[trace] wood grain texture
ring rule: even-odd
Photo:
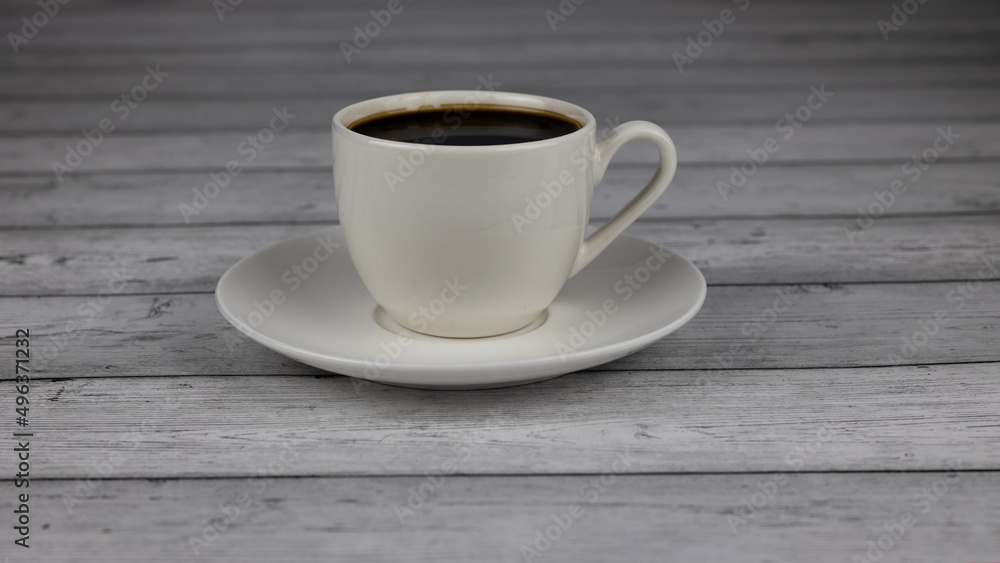
[[[611,561],[733,561],[762,563],[780,560],[844,562],[856,555],[865,560],[869,542],[886,533],[885,527],[910,512],[914,522],[882,558],[920,563],[994,560],[1000,547],[1000,507],[996,494],[1000,481],[997,473],[964,472],[892,474],[792,474],[734,534],[729,519],[743,514],[743,505],[774,475],[667,475],[617,476],[596,498],[590,493],[592,476],[546,477],[446,477],[418,510],[401,521],[395,512],[427,479],[422,477],[374,479],[229,479],[166,481],[100,481],[68,514],[64,498],[73,503],[77,481],[34,482],[32,497],[50,530],[39,532],[31,554],[40,562],[131,561],[137,552],[150,561],[264,561],[319,562],[333,561],[524,562],[521,545],[529,545],[553,522],[551,514],[565,512],[572,503],[584,509],[567,530],[534,561],[600,562]],[[213,523],[223,530],[195,555],[189,541]],[[230,522],[219,507],[241,499],[247,504]],[[0,508],[10,512],[13,487],[3,482]],[[926,491],[936,486],[945,492],[930,502]]]
[[[554,32],[544,18],[545,8],[534,13],[530,26],[491,20],[489,14],[474,22],[454,22],[454,15],[422,13],[408,18],[405,25],[390,25],[348,64],[339,43],[356,41],[357,28],[372,20],[370,12],[321,18],[307,26],[298,23],[293,26],[237,25],[221,34],[218,19],[204,18],[171,21],[154,27],[135,26],[115,31],[115,46],[139,51],[135,53],[115,53],[102,34],[111,32],[88,29],[80,20],[61,27],[61,32],[47,33],[15,55],[10,52],[0,53],[0,68],[28,68],[65,67],[78,60],[84,68],[98,69],[113,66],[147,64],[150,59],[175,65],[210,64],[225,68],[225,56],[231,56],[234,66],[272,68],[283,62],[345,68],[363,64],[383,67],[405,61],[401,47],[407,43],[426,43],[438,58],[420,64],[438,68],[445,59],[468,67],[475,63],[467,56],[457,57],[444,47],[453,46],[484,54],[484,64],[524,67],[543,61],[505,57],[497,47],[506,43],[510,53],[543,54],[545,63],[558,56],[562,65],[579,65],[580,57],[566,56],[560,47],[582,42],[609,47],[593,61],[604,67],[616,61],[666,66],[674,71],[672,52],[685,53],[686,39],[705,29],[703,21],[717,19],[719,11],[710,9],[681,20],[642,22],[634,15],[611,30],[601,20],[615,14],[590,13]],[[941,18],[935,26],[912,19],[905,34],[895,34],[891,47],[872,23],[892,13],[887,13],[873,13],[872,21],[836,20],[823,25],[804,21],[798,29],[766,21],[754,14],[725,29],[725,36],[697,59],[709,65],[760,64],[767,62],[853,63],[890,66],[893,62],[947,61],[963,55],[984,62],[995,61],[996,49],[987,39],[1000,28],[1000,18],[990,15],[979,21]],[[18,30],[24,21],[7,19],[6,29]],[[667,57],[652,55],[653,47],[666,51]],[[637,53],[635,59],[622,54],[627,47]],[[262,55],[257,66],[249,55],[255,53]],[[509,37],[518,36],[517,44],[510,44]],[[363,53],[379,51],[374,59]]]
[[[1000,216],[993,214],[978,216],[882,217],[866,231],[856,231],[857,220],[847,207],[842,218],[782,219],[762,218],[706,220],[641,221],[628,229],[631,234],[667,247],[691,260],[704,274],[709,284],[776,284],[940,281],[972,278],[988,262],[1000,269]],[[108,229],[62,229],[50,232],[31,230],[0,231],[0,295],[25,295],[96,294],[106,289],[113,272],[121,271],[128,284],[120,293],[172,293],[213,291],[220,276],[239,259],[272,244],[317,229],[319,225],[193,226],[182,228]],[[609,218],[617,209],[603,203],[597,213]],[[986,270],[989,279],[1000,278],[996,272]],[[305,258],[289,256],[289,265]]]
[[[634,462],[625,473],[663,473],[945,470],[958,459],[964,469],[1000,469],[999,363],[854,369],[626,371],[588,371],[533,385],[493,391],[436,392],[397,388],[340,377],[272,376],[97,378],[34,381],[32,429],[44,442],[45,454],[31,466],[35,478],[83,478],[114,451],[122,460],[115,464],[114,478],[163,478],[250,475],[286,446],[296,453],[296,461],[281,474],[316,476],[371,475],[421,475],[442,470],[440,464],[459,453],[462,463],[453,471],[462,474],[530,474],[601,473],[616,451],[627,451]]]
[[[694,319],[677,332],[632,355],[605,365],[602,369],[637,370],[856,367],[922,363],[1000,362],[1000,350],[995,346],[1000,308],[1000,282],[989,281],[981,283],[956,282],[938,283],[709,287],[705,305]],[[213,294],[155,294],[125,295],[99,299],[94,296],[0,298],[2,341],[12,346],[14,328],[30,327],[37,350],[33,362],[47,378],[171,375],[256,374],[319,374],[323,372],[280,356],[244,338],[217,312]],[[794,303],[777,316],[773,306],[782,292]],[[946,315],[944,324],[936,332],[930,323],[941,310]],[[930,338],[912,336],[925,330],[935,334]]]
[[[807,92],[810,85],[826,83],[839,89],[886,89],[904,97],[907,89],[995,88],[1000,81],[995,71],[1000,61],[963,58],[952,61],[919,60],[896,65],[799,63],[722,65],[709,62],[688,66],[679,74],[674,66],[624,61],[595,70],[594,65],[439,65],[401,65],[390,69],[360,65],[335,70],[320,62],[304,63],[304,57],[277,59],[270,68],[255,63],[275,59],[275,49],[240,48],[234,51],[199,51],[155,55],[133,50],[101,52],[84,60],[104,60],[115,68],[85,72],[64,54],[53,55],[49,67],[26,66],[18,70],[0,70],[0,101],[29,104],[37,101],[96,102],[102,109],[137,85],[145,74],[146,65],[161,64],[161,70],[170,73],[144,103],[152,105],[159,101],[234,100],[279,98],[325,100],[356,95],[355,102],[372,96],[419,90],[476,88],[479,76],[490,77],[506,90],[522,90],[565,97],[614,93],[618,95],[699,93],[711,96],[725,91],[774,93]],[[905,106],[884,104],[885,111],[905,111]],[[15,60],[31,59],[32,54],[26,51]],[[669,100],[654,110],[670,110]],[[199,105],[191,103],[187,109],[198,114]],[[244,66],[236,65],[245,53]],[[132,115],[140,116],[142,105]]]
[[[331,117],[338,109],[357,101],[357,96],[326,97],[322,100],[289,97],[255,101],[231,100],[201,100],[193,109],[190,101],[148,101],[122,121],[110,108],[110,102],[77,102],[55,103],[51,101],[0,105],[0,133],[24,134],[35,132],[73,134],[92,128],[104,118],[111,118],[116,124],[116,131],[166,132],[220,130],[247,130],[275,107],[287,106],[296,108],[295,130],[330,128]],[[536,87],[523,83],[504,83],[503,89],[560,97],[567,96],[569,100],[610,121],[599,124],[601,129],[610,129],[615,123],[635,119],[646,119],[667,128],[683,124],[712,124],[757,123],[772,126],[783,116],[806,102],[811,93],[808,87],[775,92],[678,93],[669,95],[669,103],[664,104],[664,94],[635,94],[623,100],[621,95],[581,94],[578,88]],[[1000,110],[992,89],[915,89],[868,91],[845,91],[831,83],[824,83],[836,101],[814,115],[809,123],[824,123],[844,121],[887,122],[983,121],[1000,119]],[[396,89],[413,90],[421,86],[397,85]],[[372,95],[388,95],[394,92],[387,89]],[[131,88],[126,84],[121,91]]]
[[[730,2],[588,1],[554,31],[544,15],[559,2],[426,0],[411,2],[350,65],[339,50],[384,2],[297,0],[244,1],[221,22],[206,0],[131,3],[75,0],[19,52],[0,51],[0,350],[14,350],[14,328],[31,329],[32,561],[526,561],[523,552],[573,502],[585,512],[534,561],[860,561],[884,532],[908,512],[917,519],[880,559],[919,562],[994,561],[1000,552],[1000,347],[1000,276],[986,264],[1000,256],[1000,41],[1000,3],[963,0],[925,2],[887,42],[875,22],[892,16],[892,2],[756,0],[682,73],[671,58]],[[606,365],[538,384],[494,391],[430,392],[363,383],[293,362],[239,335],[216,310],[212,288],[224,269],[253,250],[334,221],[328,119],[347,102],[404,91],[476,87],[479,76],[491,76],[501,89],[553,95],[592,109],[601,124],[645,118],[667,127],[680,149],[681,168],[670,191],[630,232],[673,248],[697,263],[711,283],[704,308],[689,324],[646,349]],[[950,126],[960,138],[869,230],[851,239],[843,228],[896,179],[908,180],[903,166]],[[635,143],[622,151],[596,193],[592,213],[597,222],[616,212],[651,175],[655,153]],[[248,168],[189,225],[177,209],[233,158]],[[74,172],[57,181],[51,166],[106,116],[118,126]],[[715,186],[769,136],[782,147],[743,187],[723,199]],[[250,163],[236,150],[283,105],[299,115]],[[171,73],[125,121],[109,105],[140,82],[147,64]],[[787,140],[774,123],[799,106],[821,83],[836,94]],[[0,8],[0,29],[11,31],[40,8],[36,0],[8,0]],[[189,541],[214,523],[224,530],[196,554]],[[16,491],[11,480],[0,480],[0,511],[11,514]],[[0,370],[0,403],[10,404],[11,374]],[[127,279],[123,292],[105,298],[117,271]],[[14,451],[0,448],[0,465],[14,467]],[[230,523],[221,509],[247,499]],[[398,510],[417,499],[413,514]]]
[[[746,151],[763,147],[766,139],[773,138],[778,144],[767,162],[805,162],[845,160],[860,163],[868,161],[897,160],[902,163],[929,148],[941,134],[937,129],[951,127],[951,134],[959,135],[938,161],[959,158],[994,158],[1000,156],[1000,123],[965,123],[953,126],[948,123],[823,124],[807,122],[797,129],[786,123],[781,125],[794,131],[790,136],[773,125],[723,125],[709,128],[687,125],[672,126],[669,132],[677,147],[679,161],[691,165],[728,162],[738,164],[750,158]],[[111,133],[72,170],[82,172],[109,171],[142,171],[172,169],[198,169],[223,170],[231,159],[245,168],[273,168],[330,167],[332,162],[331,132],[295,132],[292,124],[261,149],[250,147],[247,132],[162,135]],[[5,162],[6,175],[31,173],[55,175],[53,162],[66,161],[70,146],[87,142],[83,134],[69,136],[0,138],[0,161]],[[628,143],[615,155],[616,163],[655,163],[659,155],[649,143]],[[258,118],[259,127],[267,127],[273,115],[269,111]]]
[[[166,32],[190,30],[212,32],[190,37],[205,43],[219,43],[246,31],[276,31],[299,41],[304,32],[328,31],[318,38],[329,41],[351,32],[353,26],[370,20],[371,3],[359,2],[265,3],[252,6],[242,4],[221,22],[213,10],[193,0],[180,7],[176,2],[126,6],[98,2],[61,13],[62,26],[54,26],[38,45],[43,48],[66,45],[58,40],[86,33],[92,40],[101,32],[113,31],[126,37],[151,32],[142,45],[158,44],[177,45],[168,41]],[[579,40],[596,34],[673,32],[686,34],[699,29],[702,19],[717,17],[720,10],[731,5],[708,6],[698,3],[624,1],[613,4],[593,3],[576,13],[554,33],[543,12],[558,8],[558,3],[518,2],[478,6],[472,11],[462,2],[440,2],[405,5],[402,13],[380,38],[407,37],[429,42],[452,36],[475,38],[478,30],[492,36],[515,33],[522,36],[576,35]],[[763,31],[790,35],[810,33],[851,32],[859,38],[870,36],[882,39],[873,22],[890,14],[892,8],[867,2],[811,3],[756,1],[746,11],[737,11],[739,24],[726,31],[727,37]],[[925,15],[907,22],[907,34],[948,31],[995,30],[998,17],[996,6],[986,2],[952,2],[922,7],[920,13]],[[22,17],[38,8],[28,0],[13,0],[4,6],[1,23],[8,29]],[[256,37],[262,43],[269,37]]]
[[[45,175],[0,177],[0,206],[5,212],[4,227],[151,225],[194,225],[265,222],[331,222],[337,217],[330,170],[273,172],[252,169],[234,177],[224,193],[196,215],[185,218],[178,209],[181,203],[191,204],[195,188],[203,189],[210,180],[207,172],[92,174],[68,176],[62,182]],[[715,183],[728,180],[732,172],[727,166],[680,167],[667,192],[642,217],[678,219],[725,217],[800,217],[842,215],[845,221],[857,220],[857,207],[868,207],[875,199],[873,193],[885,191],[895,179],[909,180],[900,162],[852,165],[766,165],[724,201]],[[1000,210],[1000,162],[940,162],[929,168],[908,191],[894,201],[889,214],[935,214],[986,213]],[[595,191],[591,214],[596,219],[607,218],[624,206],[651,175],[650,165],[612,165]],[[960,220],[940,218],[935,221],[956,224]],[[13,250],[0,243],[0,254]],[[882,225],[894,224],[888,216]],[[946,229],[936,235],[948,236]]]
[[[396,26],[388,26],[386,33],[375,38],[349,62],[341,52],[340,41],[352,42],[355,33],[351,27],[326,33],[325,41],[316,44],[320,48],[299,55],[294,52],[284,55],[301,63],[323,64],[332,69],[357,64],[386,67],[413,65],[441,66],[445,63],[483,68],[550,64],[577,66],[584,64],[610,65],[621,62],[658,64],[670,72],[678,72],[670,57],[672,52],[684,52],[687,38],[706,30],[699,20],[669,38],[591,37],[585,41],[568,41],[554,34],[538,39],[523,38],[513,43],[499,38],[489,41],[475,41],[468,37],[461,41],[414,41],[410,38],[388,40]],[[924,60],[943,61],[958,58],[996,59],[1000,54],[1000,45],[984,40],[982,35],[928,36],[919,41],[886,41],[876,29],[867,34],[846,34],[835,36],[800,35],[791,39],[767,40],[733,37],[718,40],[698,56],[698,64],[750,62],[759,64],[793,61],[878,61],[887,65],[893,62]],[[107,48],[103,39],[94,44],[94,38],[72,37],[67,41],[55,36],[43,36],[40,44],[65,48],[90,43],[93,47]],[[125,48],[141,43],[144,48],[150,47],[150,37],[127,35],[116,38],[116,45]],[[161,36],[165,44],[160,49],[171,51],[178,49],[169,37]],[[373,20],[370,14],[359,18],[347,25],[364,25]],[[543,9],[536,21],[540,30],[546,28]],[[717,18],[719,14],[707,10],[703,19]],[[147,63],[156,62],[155,53],[151,53]],[[264,60],[274,63],[275,55]],[[448,27],[438,27],[439,31],[446,32]]]

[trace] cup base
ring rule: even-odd
[[[419,332],[405,327],[392,318],[384,308],[378,305],[374,309],[372,314],[376,323],[387,331],[398,335],[428,341],[474,341],[478,342],[503,339],[509,338],[529,333],[544,325],[548,318],[548,309],[544,310],[527,324],[517,329],[503,333],[478,336],[441,336]]]

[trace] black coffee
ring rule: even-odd
[[[426,144],[471,146],[482,145],[499,145],[537,141],[561,136],[578,130],[581,126],[573,120],[552,112],[499,108],[465,108],[457,106],[452,108],[429,109],[373,116],[351,124],[350,129],[364,135],[387,140]]]

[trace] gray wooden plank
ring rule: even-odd
[[[103,102],[41,102],[0,104],[0,134],[36,132],[78,134],[80,130],[93,128],[101,119],[110,117],[116,124],[116,131],[176,132],[194,130],[256,129],[257,122],[273,108],[287,105],[296,109],[296,130],[329,128],[332,115],[341,108],[357,101],[358,96],[328,96],[324,99],[273,98],[264,100],[221,100],[149,101],[122,120]],[[600,116],[615,116],[618,120],[643,119],[668,127],[680,124],[706,124],[759,123],[773,126],[777,119],[804,103],[811,92],[799,89],[763,92],[677,93],[665,98],[663,93],[630,95],[616,94],[581,94],[578,87],[546,86],[532,87],[528,82],[503,87],[516,91],[526,91],[554,97],[562,96]],[[827,89],[834,92],[835,103],[817,112],[809,123],[826,123],[838,121],[980,121],[1000,119],[996,91],[981,88],[969,89],[841,90],[828,84]],[[387,90],[373,95],[390,94]]]
[[[350,28],[328,35],[322,46],[323,52],[283,53],[284,57],[301,62],[319,62],[339,67],[362,63],[368,66],[437,63],[475,64],[488,69],[492,65],[558,64],[573,63],[659,62],[674,73],[673,52],[684,52],[687,39],[706,29],[702,24],[693,22],[688,31],[667,38],[591,37],[587,40],[565,40],[554,34],[539,38],[521,38],[515,42],[498,40],[486,42],[448,42],[408,39],[387,41],[395,27],[389,26],[349,62],[339,48],[342,41],[351,42],[354,34]],[[873,24],[870,33],[833,36],[802,35],[790,41],[732,37],[720,38],[697,57],[697,63],[755,61],[777,63],[785,61],[880,61],[884,64],[905,60],[943,60],[968,57],[993,58],[1000,56],[1000,47],[986,35],[957,33],[950,37],[932,35],[920,41],[886,41]],[[151,39],[145,35],[107,36],[100,34],[70,37],[69,41],[39,33],[41,45],[66,47],[90,44],[106,48],[109,44],[122,48],[149,48]],[[176,48],[165,35],[160,47],[168,51]],[[370,15],[356,20],[356,25],[364,25],[373,20]],[[540,27],[547,27],[542,14],[532,21]],[[272,55],[264,60],[274,65],[276,56]],[[719,14],[706,12],[706,19]],[[212,34],[201,33],[201,37],[213,38]],[[425,30],[427,36],[433,35],[433,30]],[[29,51],[31,43],[21,48]]]
[[[919,563],[992,560],[1000,547],[1000,503],[996,502],[1000,479],[995,472],[940,472],[901,474],[799,474],[781,479],[775,475],[629,476],[607,475],[602,491],[590,484],[593,476],[472,478],[447,476],[414,513],[398,518],[395,506],[406,506],[408,495],[423,485],[428,492],[427,478],[257,479],[142,481],[95,480],[91,494],[67,511],[64,503],[74,501],[79,481],[33,482],[31,511],[40,513],[33,535],[32,560],[41,562],[106,561],[277,561],[300,562],[353,561],[501,562],[546,561],[599,562],[623,560],[649,562],[679,561],[750,562],[798,561],[841,562],[867,558],[868,547],[909,513],[902,535],[882,540],[888,551],[872,551],[875,557]],[[539,543],[539,557],[525,557],[521,546],[531,546],[571,504],[583,509],[566,518],[568,529],[548,531],[557,541]],[[751,513],[743,505],[760,492],[760,484],[774,492],[765,498],[767,504]],[[11,511],[15,488],[5,481],[0,509]],[[220,507],[240,501],[245,505],[228,519]],[[190,537],[210,537],[195,556]],[[209,534],[203,529],[214,524],[223,531]],[[745,525],[729,526],[746,513]],[[42,521],[52,526],[41,531]]]
[[[328,222],[336,219],[337,212],[332,190],[332,174],[328,171],[300,171],[274,172],[251,170],[234,177],[224,193],[197,214],[185,218],[178,208],[183,201],[190,205],[196,187],[201,188],[210,181],[208,171],[197,173],[102,174],[70,176],[60,182],[46,175],[0,177],[0,209],[4,209],[4,227],[150,225],[192,224],[268,222]],[[785,166],[776,164],[765,166],[741,188],[724,199],[714,184],[732,174],[726,166],[680,167],[666,195],[659,199],[643,217],[681,219],[691,218],[841,215],[847,220],[856,220],[857,207],[867,207],[875,200],[873,193],[883,191],[902,175],[901,164],[881,164]],[[927,170],[913,187],[893,202],[889,215],[1000,211],[1000,162],[940,162]],[[594,218],[608,218],[627,203],[652,174],[648,166],[612,166],[594,195],[591,212]]]
[[[166,24],[197,22],[205,17],[205,5],[198,0],[166,0],[162,2],[125,7],[115,0],[93,0],[64,15],[78,25],[87,23],[104,28],[150,16],[161,16]],[[333,3],[322,0],[260,0],[252,5],[240,5],[239,14],[247,14],[239,23],[250,26],[254,21],[265,23],[285,19],[290,23],[331,22],[346,14],[368,12],[373,6],[365,0],[343,0]],[[865,21],[871,13],[879,13],[883,7],[874,7],[862,0],[802,3],[791,0],[762,0],[754,3],[755,10],[768,15],[784,14],[789,21],[827,17],[834,21]],[[621,22],[645,14],[675,14],[679,17],[696,17],[705,11],[704,4],[695,0],[628,0],[618,4],[594,2],[588,10]],[[980,0],[953,0],[933,8],[936,15],[943,17],[996,16],[998,11],[992,2]],[[513,0],[503,5],[484,4],[475,6],[476,12],[497,16],[501,21],[536,14],[550,8],[529,0]],[[433,0],[421,5],[421,13],[457,19],[465,16],[454,11],[455,7],[468,4],[459,0]],[[0,15],[15,18],[25,10],[37,9],[37,4],[29,0],[9,0]],[[155,20],[144,24],[151,28]],[[208,18],[216,23],[218,18]]]
[[[971,277],[982,265],[983,257],[1000,256],[1000,215],[881,218],[866,231],[845,230],[845,225],[856,226],[857,218],[845,216],[839,218],[805,219],[776,219],[641,221],[628,232],[672,249],[689,259],[702,270],[709,284],[776,284],[940,281]],[[236,261],[266,246],[317,229],[317,225],[246,225],[226,226],[199,225],[182,228],[20,230],[4,231],[0,253],[0,295],[96,294],[107,288],[110,272],[122,270],[128,282],[122,294],[158,292],[178,293],[212,291],[219,277]],[[602,205],[606,218],[616,210]]]
[[[248,133],[171,134],[167,135],[108,133],[96,147],[82,135],[16,138],[0,138],[0,157],[5,173],[54,173],[54,162],[77,164],[72,171],[85,172],[116,170],[127,171],[186,168],[223,170],[231,159],[246,168],[327,166],[332,162],[330,132],[294,132],[294,118],[289,128],[278,134],[261,150],[248,151]],[[1000,156],[1000,123],[964,123],[953,126],[947,122],[916,124],[827,124],[806,122],[797,130],[785,121],[781,130],[769,125],[722,125],[710,128],[688,125],[673,126],[669,132],[676,143],[680,165],[727,162],[739,163],[750,158],[746,151],[763,148],[766,139],[774,138],[776,151],[768,157],[769,162],[808,162],[828,160],[849,160],[855,162],[890,159],[903,161],[927,150],[948,126],[960,138],[952,140],[939,160],[965,157],[988,158]],[[617,163],[650,163],[659,158],[655,148],[644,143],[629,143],[614,156]],[[82,143],[85,151],[91,146],[92,151],[78,162],[67,155]],[[267,127],[272,115],[268,112],[259,118],[260,127]],[[287,107],[293,115],[295,107]],[[793,135],[786,139],[788,129]],[[242,142],[244,153],[239,153]]]
[[[274,49],[248,47],[234,53],[205,53],[200,51],[182,56],[154,56],[134,51],[122,68],[81,70],[75,63],[66,68],[63,57],[54,57],[63,67],[46,68],[32,63],[22,70],[0,70],[0,97],[28,104],[40,101],[93,101],[103,108],[140,83],[148,64],[161,64],[161,70],[171,73],[143,104],[167,100],[271,98],[329,100],[342,96],[366,97],[418,90],[476,88],[479,76],[492,76],[502,89],[536,91],[573,97],[582,93],[657,94],[677,95],[691,92],[710,95],[726,92],[808,92],[810,85],[826,83],[837,91],[868,88],[901,92],[910,89],[996,88],[999,80],[996,60],[962,59],[944,62],[923,60],[905,64],[879,65],[836,65],[819,62],[755,65],[745,63],[723,67],[709,63],[686,66],[683,74],[661,64],[642,64],[625,61],[611,65],[473,65],[441,64],[403,65],[390,69],[357,64],[337,69],[294,61],[279,61],[277,67],[258,66],[255,62],[273,57]],[[100,60],[105,55],[94,55],[86,60]],[[238,65],[245,56],[248,67]],[[141,115],[142,105],[132,115]]]
[[[680,168],[668,192],[644,216],[648,218],[667,218],[831,215],[850,213],[874,200],[873,192],[882,190],[901,174],[897,167],[881,164],[850,166],[766,166],[742,188],[724,200],[713,184],[730,173],[724,167]],[[61,182],[46,176],[0,177],[0,207],[6,210],[5,227],[114,225],[119,224],[182,224],[187,222],[178,209],[181,201],[194,195],[193,188],[208,183],[208,173],[83,175],[68,177]],[[196,224],[243,222],[304,222],[329,221],[336,218],[336,205],[332,193],[332,175],[327,172],[282,172],[250,171],[233,178],[226,194],[189,219]],[[912,189],[894,202],[892,214],[980,212],[1000,209],[999,163],[941,163],[929,169],[921,179],[921,189]],[[611,167],[595,194],[592,209],[593,217],[608,217],[623,206],[650,175],[646,167]]]
[[[1000,315],[1000,282],[938,282],[934,283],[709,287],[707,299],[699,314],[684,328],[640,352],[603,366],[610,370],[741,369],[753,368],[854,367],[923,363],[1000,362],[1000,351],[996,346],[996,320]],[[25,297],[0,299],[2,336],[9,344],[16,328],[31,328],[37,350],[32,362],[45,377],[62,378],[102,376],[201,375],[222,374],[318,374],[322,372],[289,360],[243,337],[217,312],[213,294],[110,295],[103,296]],[[943,326],[934,331],[934,319],[940,310],[946,315]],[[779,315],[773,305],[783,308],[779,293],[793,304]],[[976,277],[976,270],[962,272],[962,277]],[[108,271],[109,283],[116,274]]]
[[[241,5],[220,22],[214,10],[194,2],[185,9],[174,4],[121,5],[92,2],[72,10],[63,10],[59,19],[64,24],[49,31],[56,36],[80,30],[93,31],[128,31],[130,25],[139,31],[190,27],[218,31],[222,23],[257,30],[277,27],[287,29],[349,29],[356,21],[370,18],[371,4],[317,3],[309,7],[299,3],[287,4]],[[862,2],[840,3],[819,2],[807,3],[756,1],[742,12],[738,27],[795,30],[829,29],[828,24],[850,25],[849,30],[878,33],[873,21],[891,14],[891,7]],[[514,25],[523,33],[552,31],[544,15],[545,10],[558,10],[558,4],[547,5],[530,2],[506,2],[502,5],[470,5],[459,2],[439,1],[409,6],[405,3],[400,18],[405,15],[408,26],[435,26],[441,28],[458,24],[486,28],[491,24],[507,27]],[[604,23],[605,27],[633,29],[668,28],[675,25],[698,25],[702,19],[717,17],[720,10],[731,5],[709,6],[696,2],[632,2],[592,3],[584,9],[576,10],[569,24],[561,26],[559,33],[571,33],[579,27]],[[950,2],[920,7],[921,17],[913,17],[907,26],[907,31],[935,27],[928,24],[963,24],[965,29],[974,28],[984,20],[993,22],[999,17],[995,5],[989,2]],[[38,9],[37,4],[29,1],[11,0],[0,14],[0,22],[6,27],[17,23],[21,17]],[[456,28],[453,33],[462,35],[464,30]],[[15,9],[13,2],[20,2],[22,6]]]
[[[772,370],[597,371],[581,372],[539,384],[508,389],[471,392],[420,391],[358,382],[345,377],[273,376],[98,378],[33,381],[30,430],[42,437],[44,454],[31,464],[33,478],[83,478],[114,451],[122,458],[113,471],[116,478],[216,477],[251,474],[275,452],[287,446],[296,454],[296,463],[282,474],[314,476],[373,475],[420,475],[440,470],[441,460],[466,447],[467,459],[454,471],[465,475],[599,473],[616,451],[628,451],[634,462],[625,473],[664,473],[905,470],[943,470],[959,459],[964,469],[1000,469],[999,363],[852,369]]]
[[[19,47],[19,53],[0,53],[0,67],[25,67],[38,60],[46,64],[66,67],[71,60],[86,68],[99,68],[113,61],[133,61],[152,52],[172,60],[221,60],[220,55],[195,50],[220,50],[230,52],[238,65],[252,65],[251,59],[237,52],[242,45],[262,54],[261,66],[272,66],[278,59],[294,63],[300,57],[316,60],[343,59],[340,41],[354,42],[357,28],[372,20],[369,11],[336,17],[291,22],[289,18],[252,19],[227,27],[209,18],[177,20],[166,14],[166,23],[133,17],[113,30],[102,29],[78,20],[48,27],[38,40]],[[686,47],[686,39],[705,29],[703,21],[718,18],[718,12],[710,9],[682,17],[652,15],[648,20],[634,14],[627,20],[615,20],[614,14],[589,13],[553,31],[544,16],[545,10],[525,14],[514,20],[496,22],[489,12],[460,20],[441,14],[407,12],[405,25],[391,25],[374,40],[389,45],[415,41],[466,48],[507,41],[512,37],[535,43],[555,43],[571,41],[595,41],[599,42],[647,40],[669,43],[667,55]],[[891,9],[862,22],[859,18],[822,21],[812,18],[789,22],[748,18],[725,28],[725,41],[750,45],[772,44],[758,53],[782,54],[779,48],[823,42],[840,43],[859,42],[873,44],[886,41],[873,22],[890,17]],[[891,33],[892,42],[915,43],[930,41],[988,45],[990,35],[1000,30],[1000,18],[994,15],[949,17],[939,17],[934,20],[911,18],[904,33]],[[897,50],[883,49],[885,57],[907,53],[920,48],[915,46]],[[4,28],[18,33],[24,22],[20,20],[8,20]],[[819,60],[843,60],[831,54],[812,49]],[[140,53],[113,53],[110,46],[139,49]],[[330,51],[324,58],[319,50]]]

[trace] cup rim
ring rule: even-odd
[[[492,152],[534,149],[575,141],[592,133],[596,128],[596,118],[587,110],[575,104],[561,100],[532,94],[486,90],[438,90],[405,93],[369,99],[349,105],[336,112],[332,120],[333,133],[358,143],[384,146],[388,148],[425,150],[429,145],[436,151],[448,153],[477,152],[487,149]],[[577,122],[581,127],[575,131],[547,139],[514,143],[490,145],[458,145],[436,144],[431,145],[383,139],[362,134],[350,129],[350,125],[374,115],[393,111],[463,105],[472,105],[468,98],[475,100],[477,106],[517,108],[548,111]]]

